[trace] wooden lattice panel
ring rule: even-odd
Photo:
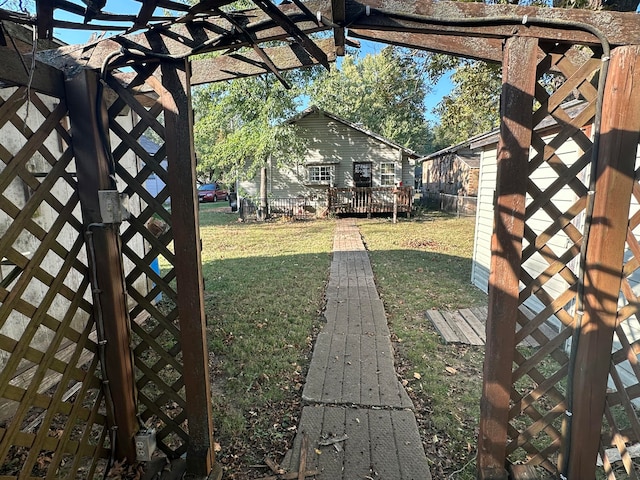
[[[156,428],[159,448],[172,458],[185,453],[187,439],[182,358],[177,310],[175,302],[177,298],[172,243],[170,200],[167,185],[167,168],[164,143],[164,127],[159,117],[163,107],[151,98],[136,98],[132,89],[146,81],[153,86],[157,84],[150,71],[141,68],[142,73],[126,89],[111,77],[107,82],[117,95],[117,99],[109,108],[111,139],[118,180],[126,185],[124,192],[129,195],[132,217],[123,225],[121,233],[125,263],[129,262],[133,269],[126,275],[127,292],[129,296],[134,344],[134,357],[140,416],[150,426]],[[130,109],[135,113],[135,124],[123,126],[118,116]],[[133,153],[139,160],[137,172],[125,166],[122,160]],[[139,243],[143,239],[144,249],[131,247]]]
[[[0,274],[0,474],[5,478],[34,478],[92,478],[98,469],[104,467],[108,444],[104,402],[100,386],[96,339],[92,314],[91,290],[75,174],[75,165],[66,116],[67,110],[64,100],[49,97],[21,88],[0,88],[0,255],[2,262]]]
[[[536,103],[533,119],[532,153],[530,158],[521,273],[519,329],[516,335],[516,344],[531,334],[541,346],[537,349],[516,349],[510,412],[508,455],[511,461],[537,465],[557,474],[557,459],[563,440],[561,431],[566,409],[566,386],[569,363],[568,349],[573,329],[573,308],[575,303],[584,217],[588,196],[592,146],[589,127],[594,119],[597,90],[590,80],[597,72],[601,62],[584,49],[577,56],[575,50],[567,51],[543,47],[537,72]],[[547,87],[550,70],[563,77],[562,85],[554,89]],[[557,334],[549,336],[539,327],[544,324],[552,328]]]

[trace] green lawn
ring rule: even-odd
[[[300,396],[315,335],[320,328],[325,285],[328,275],[335,222],[331,220],[300,222],[237,223],[237,216],[219,211],[221,203],[201,205],[201,234],[203,242],[203,265],[215,410],[216,440],[223,446],[219,457],[226,469],[225,478],[258,478],[267,472],[251,465],[262,464],[265,454],[280,461],[293,437],[301,407]],[[473,223],[467,219],[456,219],[436,214],[427,214],[395,225],[385,219],[357,220],[370,253],[379,290],[387,311],[399,354],[398,370],[418,407],[417,414],[434,478],[444,478],[460,468],[474,456],[482,356],[477,349],[443,346],[424,316],[424,311],[431,308],[453,308],[484,304],[486,296],[470,285],[470,276]],[[474,465],[470,465],[457,478],[475,478]]]
[[[443,345],[440,338],[423,314],[430,309],[453,309],[486,304],[486,295],[470,284],[474,224],[473,219],[455,218],[434,212],[409,220],[403,220],[395,225],[387,220],[360,220],[358,224],[370,255],[379,293],[384,303],[392,333],[396,337],[397,369],[408,389],[417,409],[416,413],[427,455],[431,463],[432,478],[447,478],[455,472],[454,479],[476,479],[474,462],[481,389],[483,350],[464,346]]]
[[[238,223],[236,215],[216,212],[220,204],[201,205],[201,229],[205,299],[213,382],[216,440],[223,447],[218,457],[227,468],[224,478],[250,478],[264,475],[265,471],[249,466],[262,463],[266,454],[279,462],[292,441],[300,412],[300,398],[315,334],[319,329],[325,289],[331,257],[334,222],[329,220],[309,222]]]

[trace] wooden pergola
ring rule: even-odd
[[[14,128],[24,137],[18,149],[0,140],[0,211],[7,224],[0,242],[0,255],[14,275],[0,285],[0,330],[16,314],[25,319],[20,339],[0,332],[3,367],[0,373],[0,400],[13,404],[15,414],[0,427],[0,464],[18,450],[26,455],[22,474],[2,478],[29,478],[41,451],[53,452],[47,477],[82,475],[91,476],[104,457],[135,458],[134,437],[143,421],[153,418],[163,425],[157,434],[159,448],[171,457],[186,454],[189,476],[214,479],[219,472],[214,451],[197,205],[190,91],[193,85],[254,75],[330,63],[358,38],[503,64],[500,137],[483,391],[478,449],[478,478],[487,479],[523,478],[539,468],[574,479],[595,478],[596,460],[601,453],[609,479],[616,477],[605,449],[618,449],[627,478],[638,478],[626,447],[640,441],[640,425],[634,404],[640,396],[639,342],[627,336],[621,325],[640,308],[630,277],[640,266],[640,246],[634,231],[640,223],[640,187],[635,167],[640,131],[640,23],[635,13],[598,12],[443,1],[344,0],[273,3],[267,0],[254,0],[254,10],[227,11],[228,0],[203,0],[191,7],[168,0],[140,0],[137,15],[116,15],[101,11],[100,2],[36,1],[37,15],[0,10],[0,82],[10,94],[0,97],[0,128]],[[125,183],[125,193],[140,200],[143,208],[126,223],[104,217],[104,197],[116,190],[115,178]],[[51,42],[56,27],[123,31],[119,34],[84,45],[55,47]],[[562,128],[549,144],[537,135],[534,127],[550,114]],[[556,152],[571,137],[584,152],[575,164],[565,165]],[[158,155],[147,154],[137,140],[149,128],[165,141]],[[152,198],[143,183],[152,172],[165,179],[168,188]],[[562,104],[577,91],[586,106],[576,117],[569,117]],[[546,308],[531,320],[518,307],[534,295]],[[559,276],[569,285],[564,293],[554,298],[543,288],[550,278]],[[22,182],[30,193],[19,204],[3,192],[14,182]],[[558,176],[543,186],[531,178],[540,165],[549,165]],[[564,84],[551,94],[539,83],[548,72],[564,77]],[[556,205],[554,194],[568,186],[578,199],[569,207]],[[125,169],[120,160],[133,151],[145,164],[138,173]],[[43,325],[52,332],[50,345],[43,350],[31,345]],[[563,326],[553,339],[538,328],[553,315]],[[146,225],[156,215],[171,227],[156,237]],[[57,221],[45,228],[36,219],[41,208],[54,210]],[[24,294],[33,282],[46,285],[46,293],[37,302]],[[60,378],[59,387],[41,391],[40,381],[51,370]],[[537,213],[551,218],[547,230],[535,231],[528,222]],[[526,262],[534,256],[549,265],[541,275],[531,275]],[[27,254],[15,243],[22,235],[33,237],[38,249]],[[173,267],[160,275],[149,266],[161,254]],[[152,247],[142,257],[128,246],[138,236]],[[63,299],[68,311],[59,318],[48,311],[57,296]],[[59,438],[48,435],[48,428],[62,417],[68,426]],[[515,346],[530,334],[542,347],[529,352]],[[557,234],[567,238],[567,248],[560,253],[548,245]],[[176,308],[160,308],[153,300],[160,292],[175,302]],[[143,275],[155,284],[148,292],[140,292],[133,283]],[[617,366],[625,361],[636,381],[621,381]],[[23,421],[33,410],[42,411],[37,431]],[[48,254],[61,258],[58,272],[42,267]],[[55,197],[51,190],[61,182],[72,191],[66,198]],[[31,41],[17,25],[28,26],[37,34],[34,58]],[[135,111],[135,124],[125,129],[117,117]],[[84,279],[73,289],[64,283],[70,270]],[[78,312],[90,318],[81,329],[70,325]],[[580,232],[573,223],[580,215],[588,218],[589,229]],[[175,17],[155,17],[157,6],[179,12]],[[56,19],[61,10],[78,16],[78,22]],[[38,125],[27,119],[24,108],[37,112]],[[624,411],[625,425],[618,425],[613,409]],[[58,151],[46,142],[52,134],[60,138]],[[62,231],[73,233],[69,245],[58,239]],[[588,184],[577,177],[583,169],[592,172]],[[37,157],[47,171],[34,171],[32,159]],[[518,381],[526,377],[536,386],[522,389]],[[332,32],[332,38],[317,40],[314,32]],[[195,55],[219,51],[212,59]],[[125,276],[124,261],[135,266]],[[562,347],[573,337],[571,353]],[[612,351],[615,336],[622,347]],[[76,394],[66,395],[72,383]]]

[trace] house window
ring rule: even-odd
[[[330,185],[332,182],[334,167],[333,165],[311,165],[307,167],[308,169],[308,183],[315,184]]]
[[[380,170],[381,174],[380,183],[383,186],[395,186],[395,163],[380,163]]]

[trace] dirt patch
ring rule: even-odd
[[[441,247],[440,243],[430,239],[412,239],[404,242],[402,244],[403,247],[414,249],[422,249],[439,250]]]

